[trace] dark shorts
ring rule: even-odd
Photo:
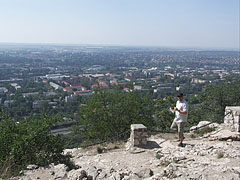
[[[179,134],[179,138],[183,138],[184,137],[183,132],[184,134],[184,129],[186,122],[178,122],[174,120],[170,128],[177,131]]]

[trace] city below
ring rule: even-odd
[[[207,50],[199,50],[147,47],[100,46],[84,46],[38,45],[6,45],[2,44],[0,47],[0,106],[7,109],[12,117],[16,120],[30,116],[37,116],[44,112],[52,114],[61,114],[65,121],[71,122],[78,111],[78,106],[83,103],[83,99],[91,96],[95,88],[104,88],[111,89],[117,86],[124,92],[137,91],[151,94],[152,98],[163,97],[176,94],[181,91],[189,97],[198,95],[205,86],[227,80],[233,78],[239,77],[240,73],[240,66],[239,51]]]

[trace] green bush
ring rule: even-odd
[[[205,127],[200,129],[195,132],[197,134],[200,136],[204,136],[203,135],[211,132],[215,130],[215,128],[212,128],[207,126]]]
[[[62,154],[63,150],[63,145],[61,139],[57,136],[53,136],[50,132],[51,128],[55,119],[44,117],[40,120],[36,120],[30,119],[21,121],[17,123],[13,121],[5,114],[1,114],[2,123],[1,121],[0,124],[0,177],[3,177],[7,175],[16,175],[20,170],[25,169],[27,165],[31,164],[35,164],[40,166],[44,166],[53,163],[64,163],[71,169],[74,165],[70,161],[70,156],[66,156]]]
[[[103,147],[102,149],[99,145],[97,148],[97,151],[100,155],[103,151]]]
[[[80,131],[85,138],[85,140],[89,140],[91,142],[95,140],[106,140],[110,139],[114,137],[118,137],[122,134],[121,138],[125,138],[129,136],[128,132],[131,124],[143,124],[149,128],[154,127],[154,122],[152,116],[153,112],[152,105],[152,101],[149,95],[144,95],[139,93],[135,91],[127,93],[123,93],[121,90],[117,89],[110,90],[102,89],[98,89],[90,98],[86,100],[86,106],[81,106],[79,110],[80,117],[78,127],[74,130]]]
[[[163,155],[161,154],[156,154],[156,158],[159,159],[163,157]]]
[[[218,159],[220,159],[224,157],[224,153],[220,152],[219,152],[217,156]]]

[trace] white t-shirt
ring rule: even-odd
[[[188,105],[186,101],[184,100],[181,101],[183,102],[177,101],[176,106],[176,108],[180,110],[181,111],[188,112]],[[177,111],[175,113],[176,118],[175,116],[175,121],[180,122],[185,122],[187,121],[188,113],[187,114],[183,114]]]

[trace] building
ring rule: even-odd
[[[0,94],[3,94],[8,92],[8,89],[4,87],[0,87]]]
[[[200,83],[200,84],[208,82],[206,80],[202,80],[197,78],[193,78],[191,82],[192,83]]]
[[[62,80],[64,78],[69,78],[70,76],[63,75],[59,74],[48,74],[44,77],[49,80],[49,79],[56,80]]]
[[[74,96],[70,95],[72,96],[66,96],[65,98],[65,102],[68,103],[73,102],[74,98]]]
[[[64,90],[62,91],[73,92],[78,91],[82,91],[87,90],[87,88],[82,86],[70,86],[62,89]]]
[[[37,100],[33,102],[32,105],[33,109],[39,109],[41,104],[41,101],[39,100]]]
[[[75,94],[73,95],[87,96],[91,96],[92,95],[92,91],[90,90],[85,90],[81,91],[76,91],[72,92]]]
[[[11,83],[10,85],[14,87],[16,90],[21,88],[21,86],[16,83]]]
[[[136,85],[134,85],[134,90],[141,90],[142,88],[142,86]]]
[[[92,89],[98,87],[108,87],[108,84],[107,83],[103,81],[99,81],[99,82],[92,85],[91,87]]]
[[[62,89],[63,89],[63,87],[55,83],[51,82],[49,83],[51,87],[52,86],[55,90]]]
[[[10,108],[13,102],[13,100],[5,100],[3,105],[8,108]]]
[[[31,93],[22,93],[22,94],[24,98],[30,96],[39,95],[39,92],[33,92]]]

